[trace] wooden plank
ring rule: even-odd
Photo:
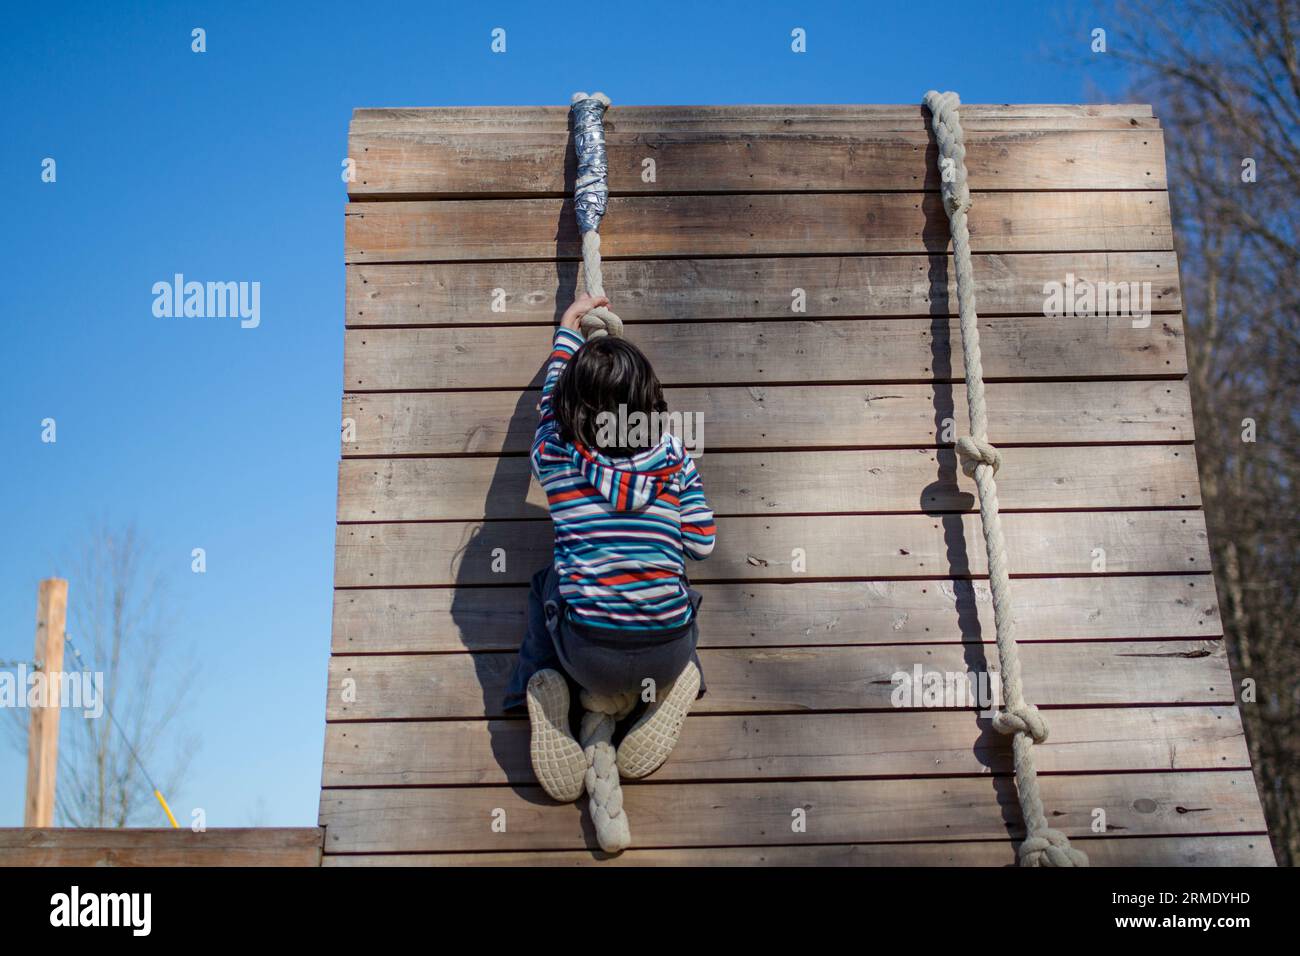
[[[981,645],[944,644],[781,648],[705,649],[699,652],[709,692],[694,705],[697,713],[769,713],[799,711],[895,710],[896,674],[911,675],[919,665],[925,673],[959,674],[997,672],[996,652]],[[1041,706],[1099,706],[1232,703],[1233,687],[1221,641],[1026,643],[1020,647],[1026,697]],[[503,716],[502,696],[517,657],[511,653],[339,656],[330,658],[327,720],[447,720]]]
[[[920,102],[884,104],[714,104],[669,105],[621,103],[607,114],[611,118],[618,116],[625,119],[638,118],[663,124],[682,118],[741,116],[751,119],[770,119],[791,116],[843,116],[861,118],[929,115]],[[536,104],[532,105],[467,105],[424,107],[360,107],[353,110],[354,122],[424,121],[437,123],[469,117],[479,117],[500,123],[539,122],[554,119],[567,124],[569,109],[568,104]],[[963,116],[1064,116],[1085,117],[1108,116],[1153,116],[1151,104],[1131,103],[1100,104],[962,103]]]
[[[996,840],[1023,835],[1014,785],[1008,778],[966,779],[636,785],[623,788],[635,846],[649,848],[932,840],[937,833],[954,840]],[[538,788],[455,788],[323,790],[320,822],[326,827],[325,846],[329,852],[412,852],[535,849],[576,849],[595,845],[586,816],[577,806],[550,804]],[[1071,837],[1089,834],[1095,808],[1105,809],[1108,826],[1129,836],[1261,833],[1265,826],[1249,771],[1214,773],[1150,773],[1119,775],[1044,776],[1040,781],[1046,811],[1054,826]],[[794,808],[806,811],[807,832],[792,833],[791,821]],[[493,832],[494,810],[505,812],[505,832]]]
[[[887,254],[941,252],[949,245],[949,226],[938,193],[848,193],[838,194],[729,195],[612,197],[601,230],[603,256],[710,256],[814,254]],[[581,251],[570,199],[515,199],[507,201],[459,200],[353,203],[345,209],[345,258],[350,263],[579,258]],[[1000,192],[980,194],[969,215],[973,252],[1025,252],[1173,250],[1167,193],[1155,191],[1092,192]]]
[[[886,866],[1017,866],[1015,841],[972,843],[848,844],[772,847],[720,847],[696,849],[639,849],[634,846],[614,858],[594,851],[510,852],[325,855],[322,865],[333,867],[380,866],[432,867],[437,866],[817,866],[881,867]],[[1275,866],[1275,862],[1267,835],[1142,838],[1092,838],[1081,836],[1071,842],[1088,854],[1091,865],[1112,867],[1189,866]]]
[[[665,385],[844,382],[953,381],[965,377],[957,318],[820,321],[658,324],[637,327],[632,341],[647,355]],[[541,387],[554,333],[550,327],[476,327],[432,329],[364,329],[345,332],[344,387],[350,391]],[[1070,377],[1103,370],[1107,378],[1186,374],[1182,316],[1166,315],[1142,319],[1030,317],[984,318],[979,322],[984,374],[988,380]]]
[[[704,597],[700,610],[701,647],[755,647],[856,644],[973,643],[993,641],[991,595],[986,582],[963,580],[921,581],[757,583],[742,586],[697,584]],[[1014,590],[1020,640],[1084,641],[1112,639],[1213,638],[1223,633],[1213,581],[1208,575],[1017,579]],[[352,589],[335,591],[332,650],[336,654],[517,650],[526,624],[527,588]]]
[[[970,713],[906,713],[690,716],[672,757],[652,778],[655,782],[716,780],[980,775],[1012,773],[1010,740]],[[527,720],[339,723],[327,724],[322,787],[535,784],[528,753],[529,722]],[[1249,769],[1250,763],[1239,715],[1232,706],[1061,710],[1050,713],[1051,736],[1034,752],[1039,773]]]
[[[188,829],[136,829],[80,828],[0,829],[0,866],[156,866],[245,866],[311,867],[320,865],[322,830],[317,827],[299,828],[213,828],[199,833]]]
[[[755,138],[778,134],[844,134],[927,133],[930,128],[928,118],[917,115],[887,115],[867,116],[794,114],[778,118],[749,117],[742,112],[713,114],[702,118],[675,117],[670,123],[649,119],[629,119],[616,113],[606,113],[606,135],[623,135],[697,132],[744,134]],[[350,144],[362,139],[411,137],[425,135],[496,135],[505,128],[518,132],[563,135],[570,130],[567,116],[532,119],[521,113],[519,122],[481,115],[429,120],[388,119],[383,121],[353,121],[350,127]],[[964,132],[1113,131],[1161,131],[1160,121],[1152,116],[1038,114],[967,116],[963,111]]]
[[[862,129],[925,131],[929,123],[929,113],[919,103],[892,105],[804,105],[648,106],[618,104],[604,115],[607,133],[676,130],[733,130],[756,135],[793,130]],[[353,137],[380,134],[416,135],[431,132],[498,132],[504,129],[565,133],[569,130],[568,106],[538,106],[395,108],[362,108],[354,110],[350,130]],[[1015,128],[1045,129],[1159,128],[1148,104],[962,104],[962,121],[966,131]]]
[[[705,455],[697,462],[711,506],[718,515],[872,512],[904,513],[977,510],[973,480],[959,470],[954,453],[946,449],[892,449],[888,450],[809,452],[797,455],[722,452]],[[546,518],[546,500],[524,457],[344,459],[340,463],[338,519],[345,522]],[[1187,507],[1201,504],[1194,450],[1186,445],[1009,448],[997,480],[1002,510]]]
[[[607,261],[603,267],[604,282],[625,322],[770,319],[791,319],[794,289],[803,289],[806,318],[957,315],[955,275],[948,255],[905,256],[709,259],[635,259]],[[553,326],[577,287],[579,267],[577,262],[358,264],[346,267],[347,325],[351,326],[478,324],[541,324]],[[1093,314],[1096,297],[1083,297],[1084,284],[1149,283],[1153,310],[1169,312],[1182,308],[1176,257],[1171,251],[1049,254],[985,254],[972,256],[981,321],[998,314],[1041,314],[1045,307],[1044,285],[1074,280],[1072,300],[1077,315]]]
[[[981,576],[986,573],[986,556],[978,514],[936,516],[882,515],[736,517],[719,519],[717,546],[707,561],[689,569],[693,580],[710,581],[810,578],[920,578]],[[337,526],[335,587],[394,587],[523,583],[552,560],[553,530],[549,521],[494,521],[486,522],[388,523]],[[1210,570],[1203,512],[1197,511],[1017,513],[1002,516],[1010,567],[1019,575],[1182,573]]]
[[[920,102],[885,104],[756,104],[692,105],[620,104],[608,115],[649,119],[662,123],[678,117],[691,118],[736,115],[757,119],[793,116],[847,116],[856,117],[928,115]],[[383,108],[363,107],[354,109],[354,118],[360,120],[425,119],[432,122],[465,117],[484,117],[499,122],[539,121],[552,118],[567,122],[569,107],[563,104],[534,105],[468,105],[404,108]],[[963,115],[980,116],[1153,116],[1152,105],[1137,103],[1094,104],[985,103],[963,103]]]
[[[886,132],[867,131],[772,133],[663,130],[639,133],[608,132],[606,139],[610,195],[700,192],[767,192],[940,189],[936,144],[928,131]],[[564,196],[571,193],[574,161],[569,132],[509,131],[490,134],[442,132],[354,133],[348,152],[357,161],[356,178],[348,187],[352,199],[464,196]],[[1163,133],[1151,130],[969,132],[965,137],[967,169],[972,190],[1016,189],[1166,189]],[[648,177],[647,159],[653,162],[653,175]]]
[[[964,385],[889,384],[885,385],[831,385],[814,388],[775,386],[666,388],[665,397],[670,409],[702,423],[703,448],[709,452],[757,449],[934,446],[944,429],[941,423],[951,418],[957,435],[966,431],[966,401]],[[993,383],[986,390],[990,419],[990,439],[997,445],[1191,441],[1193,435],[1189,391],[1185,382],[1107,382]],[[386,393],[344,396],[343,417],[355,423],[353,441],[343,443],[343,454],[371,456],[527,453],[536,430],[538,392],[534,390],[463,393]]]

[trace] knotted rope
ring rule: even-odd
[[[616,723],[630,713],[637,701],[636,693],[631,691],[609,696],[592,694],[584,689],[579,696],[585,712],[581,721],[579,740],[589,763],[585,776],[585,785],[589,798],[589,808],[600,847],[608,853],[619,853],[631,843],[629,820],[623,809],[623,796],[612,738]]]
[[[631,842],[629,820],[623,810],[623,797],[612,739],[616,723],[630,712],[638,700],[634,691],[605,697],[582,690],[580,698],[584,710],[578,738],[588,761],[585,784],[599,845],[607,852],[618,853]],[[611,101],[602,93],[574,93],[570,109],[577,168],[574,193],[574,210],[582,240],[583,272],[587,294],[604,297],[598,227],[606,209],[608,194],[603,116]],[[583,315],[580,325],[587,339],[604,335],[623,336],[623,322],[608,308],[600,305]]]
[[[578,92],[573,95],[570,110],[577,167],[574,194],[574,207],[582,242],[584,280],[587,293],[594,296],[605,296],[601,266],[599,224],[605,212],[608,198],[607,169],[603,115],[611,102],[605,94]],[[621,319],[607,307],[598,306],[581,318],[581,329],[587,339],[607,334],[623,338],[623,324]]]
[[[938,145],[941,194],[950,224],[956,272],[961,334],[971,434],[955,442],[964,473],[976,480],[993,603],[998,654],[1001,663],[1004,703],[992,724],[1002,734],[1013,734],[1014,773],[1027,836],[1017,852],[1022,866],[1088,866],[1086,854],[1072,847],[1066,835],[1048,825],[1038,784],[1033,747],[1047,739],[1049,727],[1038,709],[1024,700],[1005,542],[1000,521],[995,475],[1001,464],[1001,454],[987,440],[987,417],[967,214],[971,204],[965,160],[964,136],[958,113],[960,98],[953,92],[928,91],[924,98]]]

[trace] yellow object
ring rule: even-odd
[[[180,828],[170,808],[165,800],[161,791],[155,789],[154,794],[164,810],[173,828]]]

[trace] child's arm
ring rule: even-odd
[[[701,479],[692,458],[686,454],[681,471],[681,492],[679,496],[683,547],[686,556],[695,560],[702,560],[708,557],[714,549],[716,538],[716,526],[713,512],[706,499]]]
[[[564,314],[554,336],[539,406],[540,418],[531,450],[530,458],[533,472],[538,475],[546,460],[546,442],[558,440],[558,426],[551,405],[552,395],[563,369],[585,340],[579,330],[580,318],[589,310],[599,305],[607,305],[609,299],[584,295],[575,301]]]

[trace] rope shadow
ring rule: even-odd
[[[485,570],[491,568],[499,548],[512,572],[535,550],[533,536],[518,537],[513,524],[507,531],[490,521],[478,524],[459,553],[451,615],[464,647],[471,654],[482,695],[492,757],[508,781],[508,786],[521,801],[538,806],[555,806],[533,779],[529,754],[529,725],[526,715],[503,717],[503,694],[516,662],[516,650],[527,626],[528,586],[483,586]],[[485,515],[488,519],[536,521],[539,536],[545,527],[545,551],[549,554],[553,533],[548,508],[527,501],[533,480],[527,456],[499,456],[485,495]],[[571,202],[565,202],[558,213],[555,234],[555,285],[552,323],[554,327],[575,295],[580,263],[559,258],[572,255],[579,247]],[[537,426],[539,391],[523,391],[511,414],[506,434],[528,446]],[[595,831],[586,813],[580,813],[584,844],[600,859]],[[571,189],[577,167],[571,143],[564,159],[566,187]],[[543,382],[549,354],[543,355],[530,385],[536,389]],[[571,705],[571,720],[575,729],[582,712],[576,694]],[[525,567],[529,575],[538,568]]]
[[[922,489],[920,504],[922,511],[935,517],[942,527],[947,565],[955,597],[956,623],[961,636],[964,665],[968,673],[983,674],[989,671],[975,585],[971,573],[963,515],[977,503],[975,496],[958,490],[959,463],[954,448],[940,446],[935,453],[936,480]],[[929,255],[929,296],[931,360],[935,438],[942,442],[946,432],[955,429],[956,413],[953,362],[954,347],[960,352],[960,343],[951,332],[950,309],[955,311],[956,296],[949,297],[947,245],[940,253]],[[989,777],[1002,818],[1014,847],[1014,834],[1023,831],[1015,780],[1006,774],[1010,764],[1010,739],[993,729],[991,718],[977,712],[975,716],[977,735],[971,750],[980,765],[999,774]],[[946,237],[948,222],[941,202],[925,206],[927,233],[931,228],[943,230]]]

